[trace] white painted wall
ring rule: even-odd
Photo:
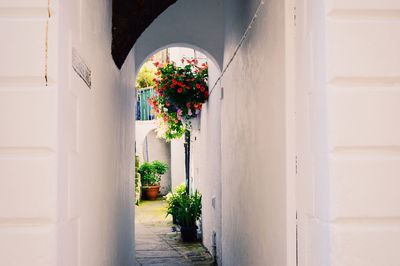
[[[158,160],[165,163],[170,167],[171,163],[171,153],[170,144],[164,140],[157,137],[156,131],[152,131],[147,134],[144,140],[143,149],[143,155],[147,153],[149,161]],[[171,172],[169,167],[168,171],[162,176],[160,184],[160,195],[165,195],[171,191]],[[147,152],[146,149],[146,141],[147,143]]]
[[[297,9],[296,32],[297,38],[296,49],[297,64],[296,68],[297,74],[297,108],[296,112],[297,130],[297,204],[298,226],[298,255],[299,265],[309,266],[331,265],[331,242],[329,228],[325,218],[329,216],[330,208],[330,185],[328,164],[327,129],[327,102],[325,86],[325,68],[326,64],[325,57],[325,25],[324,2],[316,0],[317,1],[298,1]]]
[[[60,9],[54,12],[60,15],[60,25],[58,38],[60,47],[59,58],[59,109],[58,124],[59,136],[58,187],[59,191],[58,202],[58,265],[94,265],[132,265],[134,254],[133,227],[134,179],[134,116],[135,112],[134,65],[132,54],[126,61],[121,71],[116,68],[111,57],[110,49],[111,37],[111,1],[68,1],[60,2]],[[88,88],[71,68],[71,51],[74,47],[92,71],[92,89]]]
[[[264,5],[251,32],[222,80],[224,91],[221,114],[222,144],[222,265],[294,265],[295,252],[294,245],[295,241],[294,222],[295,209],[289,209],[288,194],[291,176],[294,166],[287,158],[294,155],[288,154],[287,137],[286,102],[289,91],[286,74],[288,66],[285,61],[286,31],[286,16],[292,17],[292,11],[287,11],[286,1],[268,0]],[[226,65],[254,13],[259,1],[233,1],[225,1],[225,65]]]
[[[221,234],[221,202],[222,198],[221,177],[221,93],[219,84],[212,92],[208,101],[203,107],[199,120],[199,127],[193,130],[192,135],[191,147],[192,151],[192,172],[194,176],[193,186],[201,192],[202,196],[202,234],[204,246],[217,258],[219,265],[221,264],[222,255]],[[221,73],[218,67],[211,61],[209,61],[209,83],[212,87]],[[216,233],[216,242],[213,242],[213,234]]]
[[[170,142],[171,152],[171,187],[173,190],[179,185],[185,182],[185,163],[184,144],[184,140],[182,137],[181,139],[173,140]]]
[[[136,151],[136,154],[139,155],[140,162],[144,162],[146,158],[146,156],[143,152],[145,148],[144,147],[145,142],[144,142],[146,137],[151,131],[155,130],[157,126],[156,125],[155,120],[151,120],[147,121],[136,121],[135,130]]]
[[[57,265],[132,265],[134,256],[132,211],[133,201],[133,147],[134,95],[132,75],[134,63],[131,55],[121,71],[117,70],[110,55],[111,31],[111,1],[1,1],[0,6],[0,27],[3,45],[1,52],[2,62],[0,69],[0,202],[0,265],[15,266],[30,265],[34,266]],[[75,48],[92,71],[92,89],[88,88],[71,68],[71,48]],[[48,85],[44,82],[47,71]]]
[[[0,73],[0,251],[0,265],[56,265],[57,259],[57,223],[58,217],[57,208],[58,182],[57,177],[58,145],[57,114],[59,106],[57,100],[58,96],[57,69],[55,62],[57,55],[57,34],[58,18],[55,13],[49,20],[47,1],[0,1],[0,31],[2,38]],[[45,69],[47,65],[47,75],[52,79],[46,87],[45,79]],[[45,43],[48,39],[48,50],[46,54]]]
[[[399,194],[396,188],[399,187],[399,118],[399,62],[400,28],[397,13],[400,7],[399,2],[394,0],[382,1],[373,0],[365,1],[355,1],[327,0],[323,1],[299,1],[299,68],[303,69],[299,81],[303,86],[300,97],[301,120],[306,123],[300,128],[299,172],[303,184],[299,189],[300,231],[301,265],[338,265],[343,266],[400,265],[398,249],[400,245]]]
[[[116,68],[110,55],[111,31],[111,1],[70,1],[60,3],[60,10],[55,11],[60,15],[59,41],[60,45],[59,59],[60,93],[58,101],[60,105],[59,112],[59,160],[58,165],[59,187],[58,212],[59,226],[58,265],[133,265],[134,251],[133,233],[134,173],[134,107],[135,99],[133,57],[129,56],[121,71]],[[92,70],[92,89],[87,87],[71,68],[71,51],[74,47]]]

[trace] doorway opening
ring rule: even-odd
[[[139,264],[174,264],[185,263],[191,265],[200,260],[213,266],[218,259],[220,248],[220,227],[221,218],[220,209],[216,205],[216,198],[220,203],[221,195],[220,180],[214,180],[214,184],[210,184],[206,181],[211,177],[210,169],[206,169],[208,157],[202,144],[207,143],[207,135],[216,135],[220,139],[220,117],[219,110],[213,117],[209,115],[210,108],[216,109],[206,102],[200,112],[201,106],[193,112],[193,117],[190,122],[190,129],[186,127],[185,134],[172,138],[165,134],[165,124],[155,106],[153,100],[157,95],[159,88],[157,79],[160,75],[160,65],[165,66],[172,64],[183,69],[189,64],[195,64],[200,67],[193,69],[196,73],[207,67],[207,83],[209,100],[216,97],[218,101],[214,101],[213,105],[219,105],[219,94],[209,95],[212,89],[218,87],[217,81],[220,73],[218,66],[204,53],[192,47],[176,47],[172,46],[159,50],[147,58],[138,71],[136,79],[136,121],[135,125],[136,137],[136,170],[135,186],[136,196],[135,219],[135,235],[136,259]],[[186,194],[191,195],[203,195],[198,198],[202,212],[196,223],[196,240],[188,244],[184,243],[181,237],[183,225],[178,221],[176,216],[167,215],[173,204],[171,199],[175,199],[179,193]],[[145,168],[159,162],[167,167],[165,173],[161,174],[155,200],[148,196]],[[217,159],[212,167],[214,172],[220,170],[220,146],[214,146],[218,151],[213,153]],[[208,127],[211,123],[217,125],[210,134]],[[202,133],[201,126],[206,126],[206,132]],[[204,91],[200,86],[198,91]],[[178,80],[177,91],[180,85]],[[190,139],[187,132],[190,132]]]

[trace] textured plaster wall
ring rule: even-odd
[[[134,62],[131,54],[120,71],[116,68],[110,55],[111,31],[111,1],[76,1],[60,1],[60,8],[53,11],[61,17],[58,33],[59,54],[58,61],[59,80],[58,85],[58,146],[58,190],[57,217],[59,222],[57,242],[58,254],[57,262],[50,265],[83,265],[87,266],[110,265],[133,265],[134,249],[133,233],[134,147],[134,104],[135,100],[134,77]],[[73,48],[91,70],[92,85],[90,89],[75,72],[71,65],[71,52]]]
[[[202,193],[202,229],[203,243],[208,250],[216,257],[220,265],[222,257],[221,236],[221,202],[222,198],[221,183],[221,92],[219,84],[211,94],[207,104],[204,105],[198,122],[199,126],[193,133],[192,142],[193,157],[192,159],[193,163],[194,187]],[[209,82],[210,86],[214,85],[220,74],[218,67],[213,62],[209,60]],[[213,241],[213,235],[215,232],[215,241]]]
[[[400,27],[398,21],[399,2],[394,0],[382,1],[371,0],[365,1],[355,1],[327,0],[325,1],[301,1],[299,23],[299,62],[304,72],[299,80],[304,86],[304,90],[300,94],[301,118],[305,125],[301,129],[299,136],[303,144],[300,148],[299,175],[304,185],[299,188],[300,232],[300,265],[335,265],[346,266],[399,265],[400,230],[399,187],[399,112],[399,63]]]
[[[222,265],[294,265],[294,251],[293,242],[295,238],[294,224],[290,224],[294,219],[295,209],[289,210],[287,200],[289,171],[288,167],[294,168],[294,164],[287,160],[287,146],[286,101],[288,92],[285,57],[286,33],[286,1],[268,0],[264,4],[251,32],[222,80],[224,91],[221,114],[222,170]],[[225,65],[232,54],[254,13],[259,1],[240,1],[232,0],[225,3]]]

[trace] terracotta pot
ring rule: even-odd
[[[193,242],[197,240],[197,226],[181,226],[180,230],[181,232],[181,238],[183,242]]]
[[[155,200],[157,198],[159,191],[160,186],[158,185],[156,186],[147,186],[142,188],[144,198],[150,200]]]

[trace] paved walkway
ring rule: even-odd
[[[180,234],[176,232],[172,232],[172,222],[170,216],[165,217],[166,202],[161,199],[156,201],[145,201],[139,206],[135,208],[135,230],[136,264],[146,266],[152,265],[157,266],[172,266],[195,265],[208,266],[213,265],[213,261],[212,257],[201,244],[200,242],[192,243],[183,243],[180,239]]]

